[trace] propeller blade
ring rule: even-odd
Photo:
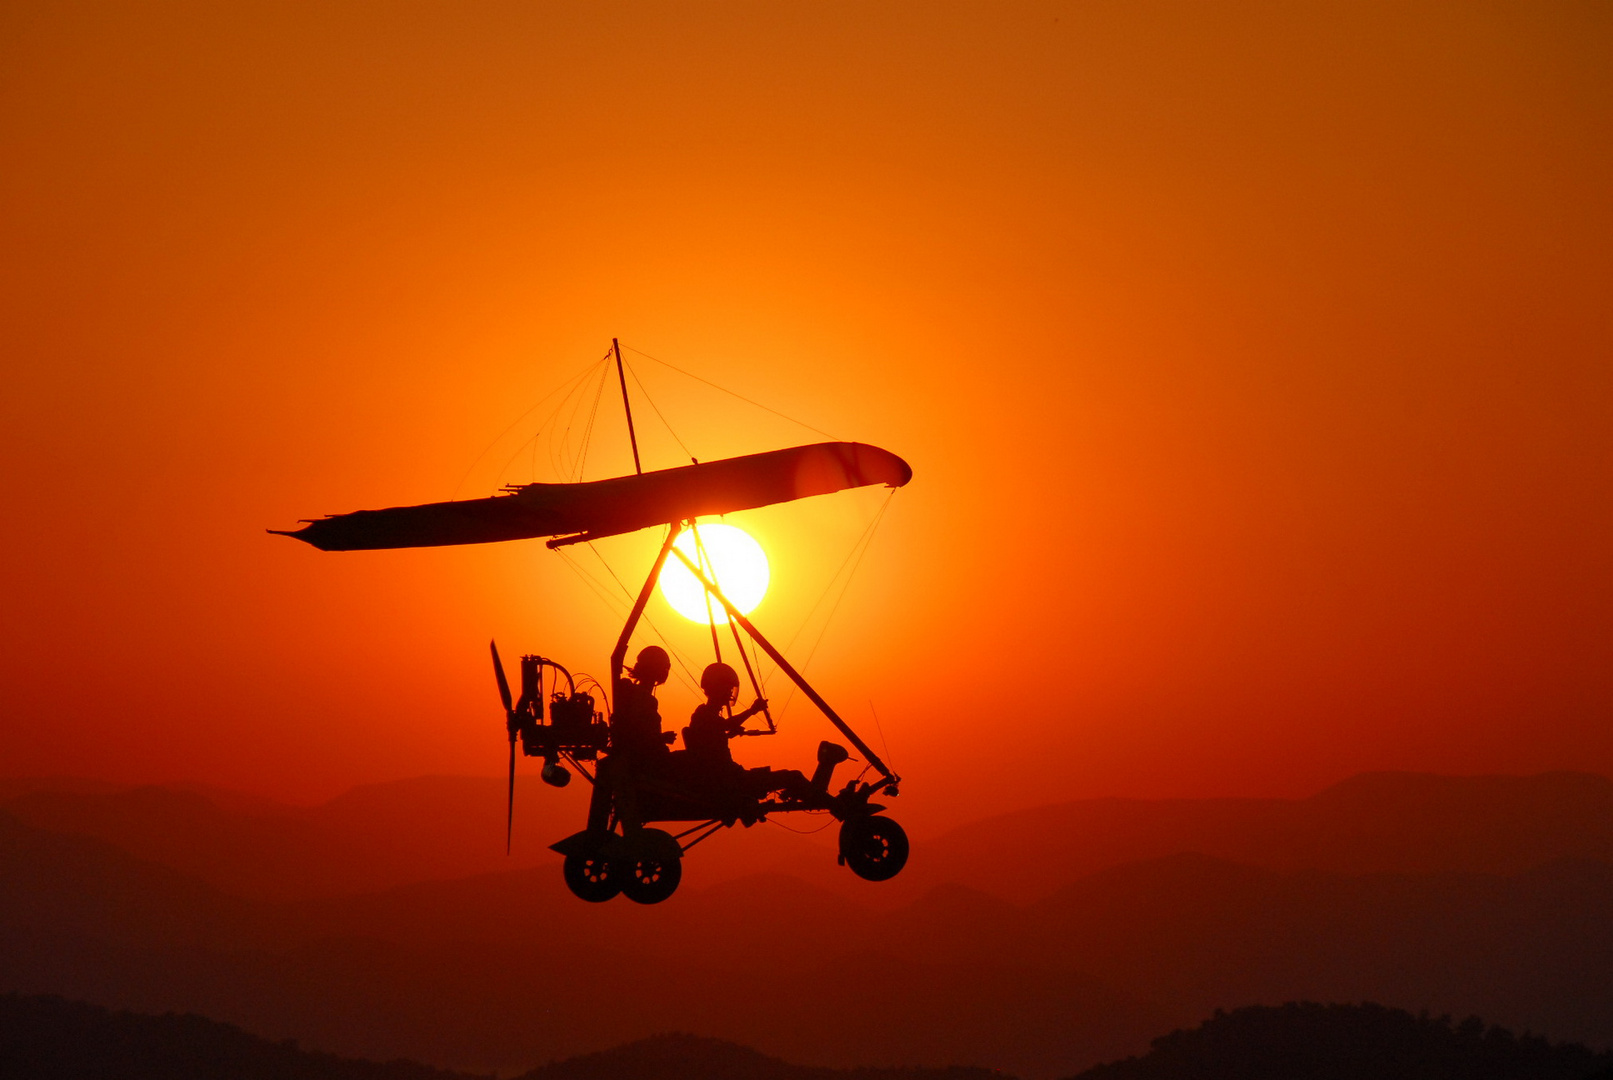
[[[510,855],[513,835],[513,803],[516,762],[516,741],[517,727],[511,692],[495,641],[490,641],[490,650],[501,701],[506,713],[509,743],[506,855]]]
[[[496,676],[501,701],[506,712],[509,713],[513,708],[513,701],[510,688],[501,661],[496,645],[496,641],[490,641],[491,654]],[[512,735],[512,748],[513,746],[513,733]]]
[[[516,755],[516,744],[515,737],[512,731],[510,739],[510,749],[508,779],[508,799],[507,822],[506,855],[510,855],[513,832],[513,800],[515,777]]]

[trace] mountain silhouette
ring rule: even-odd
[[[918,848],[903,886],[914,891],[945,882],[964,884],[1018,902],[1044,898],[1070,883],[1113,866],[1189,852],[1272,869],[1315,869],[1348,873],[1463,871],[1502,874],[1518,872],[1554,859],[1577,858],[1613,861],[1613,780],[1592,774],[1556,772],[1532,776],[1451,777],[1408,773],[1363,773],[1305,799],[1080,800],[1002,815],[947,832]]]
[[[472,1080],[466,1076],[401,1060],[383,1064],[302,1050],[291,1041],[273,1042],[246,1033],[237,1028],[190,1014],[140,1015],[52,997],[0,994],[0,1074],[11,1080],[207,1080],[228,1077],[232,1080]]]
[[[560,793],[537,786],[518,802],[514,853],[505,855],[505,788],[502,779],[423,777],[409,780],[361,786],[315,807],[294,807],[189,785],[118,786],[71,780],[0,781],[0,810],[27,824],[53,832],[98,838],[138,857],[194,876],[225,892],[250,899],[291,900],[351,895],[415,883],[540,866],[558,869],[559,859],[546,845],[575,831],[584,816],[587,796],[576,790]],[[714,839],[701,849],[703,881],[714,882],[778,867],[818,867],[821,877],[836,877],[834,834],[815,840],[765,826]]]
[[[400,884],[363,893],[274,900],[241,896],[88,835],[51,832],[0,813],[0,990],[52,993],[128,1009],[199,1012],[271,1037],[375,1061],[402,1057],[472,1072],[526,1070],[535,1061],[600,1051],[671,1029],[696,1032],[811,1066],[981,1066],[1044,1079],[1144,1050],[1150,1037],[1234,1005],[1298,1000],[1375,1001],[1416,1011],[1483,1015],[1505,1026],[1605,1046],[1613,1042],[1613,1000],[1605,991],[1613,960],[1613,863],[1580,856],[1485,872],[1468,869],[1356,872],[1261,865],[1187,851],[1102,867],[1020,902],[974,884],[943,883],[878,906],[775,872],[702,883],[693,875],[666,905],[578,904],[549,865]],[[1372,822],[1381,796],[1414,836],[1430,833],[1464,787],[1412,778],[1339,790],[1316,825],[1322,855],[1346,849],[1335,823]],[[1598,785],[1553,777],[1521,786],[1534,817],[1480,855],[1496,861],[1533,836],[1543,857],[1596,844],[1596,824],[1571,793]],[[1041,837],[1048,850],[1074,849],[1052,830]]]
[[[517,1080],[687,1080],[698,1077],[702,1080],[1014,1080],[1004,1074],[982,1068],[950,1067],[935,1069],[909,1068],[858,1068],[840,1069],[794,1065],[734,1043],[680,1033],[657,1035],[598,1053],[583,1055],[537,1068],[521,1075]]]
[[[0,994],[0,1074],[11,1080],[210,1080],[226,1076],[236,1080],[488,1080],[403,1060],[381,1063],[305,1050],[290,1040],[274,1042],[194,1014],[145,1015],[108,1009],[56,997]],[[830,1068],[794,1065],[727,1041],[682,1034],[662,1034],[603,1051],[550,1063],[523,1073],[517,1080],[823,1080],[1014,1080],[998,1072],[975,1068]]]
[[[1147,1055],[1091,1068],[1074,1080],[1583,1080],[1613,1068],[1613,1052],[1594,1053],[1580,1044],[1553,1044],[1537,1036],[1521,1036],[1473,1017],[1454,1025],[1448,1015],[1435,1018],[1372,1004],[1326,1005],[1304,1002],[1272,1007],[1246,1007],[1218,1013],[1200,1026],[1158,1037]]]
[[[1592,1080],[1613,1076],[1613,1053],[1511,1032],[1473,1017],[1460,1021],[1371,1004],[1292,1003],[1218,1011],[1201,1025],[1156,1037],[1146,1054],[1092,1067],[1071,1080]],[[486,1080],[405,1060],[381,1063],[301,1049],[293,1040],[272,1041],[194,1014],[140,1015],[52,997],[0,994],[0,1074],[13,1080],[205,1080],[226,1076],[242,1080]],[[796,1065],[729,1041],[672,1032],[540,1066],[519,1075],[516,1080],[899,1080],[1014,1080],[1009,1075],[981,1068],[832,1068]]]
[[[869,904],[893,907],[911,902],[937,885],[960,884],[1020,904],[1044,898],[1066,885],[1113,866],[1188,852],[1279,870],[1318,869],[1344,873],[1465,871],[1506,875],[1561,857],[1613,861],[1613,781],[1595,775],[1561,772],[1525,777],[1451,777],[1405,773],[1362,774],[1305,799],[1080,800],[1002,815],[919,840],[910,866],[898,877],[871,890],[834,864],[833,832],[807,837],[766,826],[713,837],[687,867],[687,885],[712,884],[769,871],[783,872]],[[292,807],[191,785],[123,787],[74,780],[0,782],[0,810],[48,831],[91,836],[245,898],[287,900],[354,895],[413,883],[558,864],[547,844],[576,830],[586,800],[579,789],[560,793],[532,784],[529,798],[518,800],[514,855],[504,855],[504,783],[496,778],[424,777],[361,787],[314,807]]]

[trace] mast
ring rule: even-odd
[[[642,474],[639,453],[636,441],[636,435],[633,422],[621,354],[618,339],[612,338],[613,351],[617,368],[635,466],[636,474]]]

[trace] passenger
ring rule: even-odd
[[[729,716],[724,713],[736,701],[740,678],[731,666],[720,662],[709,665],[702,673],[701,688],[707,695],[707,701],[695,709],[689,726],[683,732],[690,770],[695,781],[721,800],[740,798],[756,799],[775,791],[797,798],[807,798],[813,790],[804,775],[796,770],[775,770],[765,767],[747,770],[733,761],[728,740],[742,733],[745,721],[765,709],[767,700],[759,698],[746,710]]]
[[[708,700],[694,710],[689,726],[684,729],[684,743],[691,761],[699,770],[715,772],[724,766],[734,764],[728,744],[730,738],[741,733],[745,721],[765,709],[766,700],[759,698],[747,709],[729,716],[724,712],[736,702],[740,678],[731,666],[719,662],[707,666],[701,675],[701,688]]]

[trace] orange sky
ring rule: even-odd
[[[477,461],[511,420],[606,349],[612,336],[831,432],[893,449],[913,464],[810,670],[872,740],[876,707],[913,824],[938,826],[998,810],[1093,794],[1297,794],[1365,768],[1459,771],[1613,770],[1613,323],[1613,4],[1082,4],[33,4],[0,8],[0,294],[6,491],[0,773],[212,782],[289,798],[321,798],[356,782],[434,772],[495,773],[503,750],[485,640],[603,671],[615,619],[541,543],[334,556],[262,532],[310,515],[450,497],[487,494],[530,424]],[[868,491],[745,517],[775,554],[776,590],[755,618],[787,640],[882,497]],[[818,438],[629,356],[682,436],[704,458]],[[796,703],[770,753],[798,765],[829,730]],[[630,469],[618,414],[601,412],[590,476]],[[681,463],[676,447],[644,417],[648,466]],[[645,560],[643,536],[600,546],[625,573]],[[662,710],[678,718],[695,702],[678,689]]]

